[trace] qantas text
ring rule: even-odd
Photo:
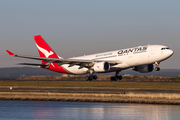
[[[126,49],[118,51],[118,55],[121,56],[119,55],[124,55],[129,53],[133,53],[133,54],[137,53],[146,52],[147,48],[147,46],[141,46],[143,47],[138,47],[134,48]]]

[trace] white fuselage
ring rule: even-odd
[[[140,46],[132,48],[123,49],[112,51],[95,54],[83,56],[71,58],[69,59],[73,59],[90,60],[106,60],[111,61],[109,60],[117,61],[118,64],[111,66],[109,71],[106,72],[109,72],[119,70],[119,71],[125,69],[132,67],[138,66],[142,65],[153,64],[156,62],[160,62],[170,57],[173,53],[174,52],[167,47],[168,46],[158,45],[147,45],[145,46]],[[79,67],[80,66],[76,65],[69,67],[69,64],[65,64],[61,66],[72,74],[84,74],[88,73],[88,69],[84,67],[84,68],[79,69]]]

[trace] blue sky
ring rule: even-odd
[[[121,49],[125,48],[134,47],[141,45],[154,44],[160,44],[169,46],[175,53],[171,58],[161,63],[160,67],[167,69],[180,69],[179,61],[180,61],[180,13],[180,1],[176,0],[171,1],[167,0],[153,0],[149,1],[139,0],[68,0],[0,0],[0,54],[1,58],[0,67],[18,67],[14,63],[23,62],[31,62],[40,63],[38,61],[9,57],[5,50],[8,49],[18,54],[24,55],[39,56],[35,46],[33,36],[40,34],[56,52],[56,53],[65,58],[82,55]]]

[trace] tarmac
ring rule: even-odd
[[[50,92],[67,93],[96,93],[111,94],[124,93],[122,94],[131,93],[129,92],[138,94],[145,93],[179,93],[180,95],[180,90],[170,89],[146,89],[130,88],[127,89],[123,88],[98,88],[94,87],[90,88],[76,87],[52,87],[54,88],[50,87],[11,87],[11,90],[10,87],[2,87],[1,85],[0,90],[0,92]]]

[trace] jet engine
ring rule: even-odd
[[[151,64],[147,65],[137,66],[133,69],[136,71],[139,71],[141,73],[146,73],[154,71],[153,70],[153,64]]]
[[[110,66],[108,62],[98,62],[94,64],[93,68],[95,72],[105,72],[109,70],[110,68]]]

